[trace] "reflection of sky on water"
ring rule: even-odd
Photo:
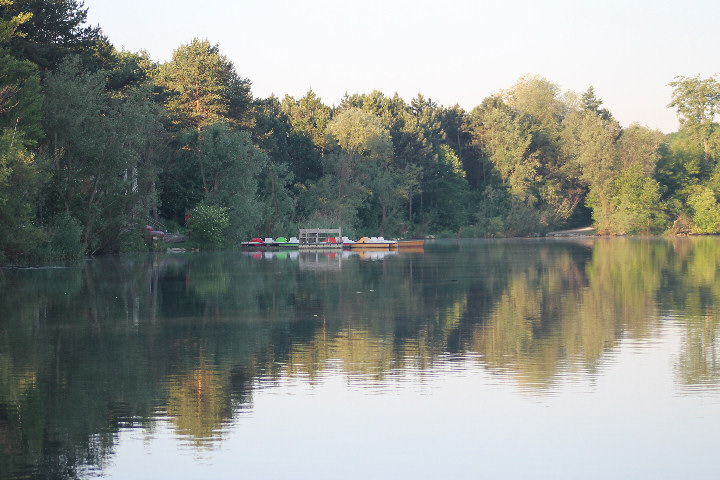
[[[160,421],[149,433],[137,428],[121,431],[115,457],[104,473],[110,478],[312,478],[316,479],[421,478],[713,478],[720,425],[720,398],[715,394],[685,396],[674,393],[672,360],[678,353],[682,333],[678,327],[667,324],[653,341],[624,340],[615,355],[601,366],[602,375],[586,375],[569,364],[549,391],[528,390],[512,376],[483,368],[483,358],[474,355],[447,356],[428,370],[410,368],[390,373],[379,380],[350,375],[331,359],[320,376],[311,382],[303,375],[275,378],[269,383],[258,380],[250,409],[235,415],[232,423],[224,426],[209,448],[199,449],[176,432],[168,421]]]
[[[424,253],[333,251],[269,251],[156,255],[88,260],[76,269],[4,271],[0,343],[0,397],[0,439],[15,453],[16,469],[0,455],[0,479],[6,471],[26,472],[25,465],[46,467],[46,478],[74,478],[76,464],[81,478],[101,475],[100,466],[115,478],[433,478],[476,476],[490,478],[714,478],[720,396],[720,240],[706,238],[687,240],[595,240],[589,243],[526,240],[432,244]]]

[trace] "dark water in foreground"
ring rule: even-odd
[[[720,238],[689,239],[622,239],[429,243],[423,251],[365,255],[202,253],[89,260],[77,267],[0,271],[0,478],[423,479],[456,478],[719,478],[720,460]]]

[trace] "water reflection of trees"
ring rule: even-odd
[[[0,297],[0,307],[5,314],[0,322],[0,425],[0,476],[73,477],[81,463],[102,464],[121,428],[151,428],[159,411],[167,413],[175,430],[199,446],[213,441],[241,407],[251,404],[253,390],[296,375],[317,382],[328,368],[340,369],[350,378],[359,375],[366,381],[381,380],[400,371],[430,368],[449,354],[472,352],[484,368],[510,375],[527,388],[547,388],[572,369],[592,374],[624,338],[651,339],[667,321],[681,326],[684,335],[676,369],[678,383],[691,387],[716,386],[720,377],[718,334],[720,243],[714,238],[665,240],[608,239],[580,242],[515,241],[436,245],[426,254],[395,255],[367,262],[358,257],[342,258],[342,269],[300,267],[294,258],[211,254],[149,257],[143,261],[119,258],[89,261],[77,268],[0,272],[0,286],[13,293]]]

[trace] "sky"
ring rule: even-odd
[[[299,99],[311,88],[327,105],[338,105],[345,94],[368,93],[376,89],[390,96],[396,93],[408,101],[420,94],[445,107],[457,104],[469,111],[488,97],[514,85],[525,74],[539,75],[558,85],[562,91],[583,92],[590,86],[623,127],[635,122],[667,133],[678,130],[677,113],[667,107],[673,90],[667,85],[678,76],[711,76],[720,72],[719,0],[607,0],[590,2],[581,0],[353,0],[276,0],[266,1],[226,0],[84,0],[90,25],[100,26],[114,47],[132,52],[146,51],[157,62],[169,61],[175,49],[197,38],[210,40],[232,62],[240,76],[250,79],[254,98],[291,95]]]

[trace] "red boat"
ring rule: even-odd
[[[256,247],[263,247],[267,244],[261,238],[257,237],[256,238],[252,238],[249,242],[243,242],[241,243],[241,247],[247,248]]]

